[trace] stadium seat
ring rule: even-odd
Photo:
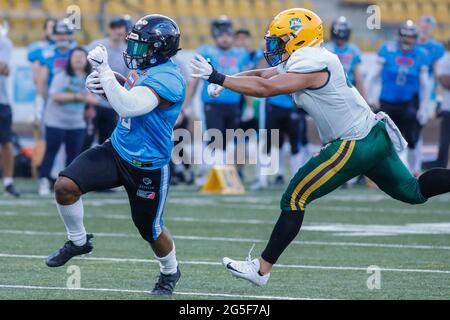
[[[440,23],[448,23],[450,20],[450,18],[449,7],[447,3],[442,2],[437,4],[436,5],[436,9],[435,14],[436,20]]]

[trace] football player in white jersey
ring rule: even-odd
[[[245,95],[260,97],[265,97],[283,94],[292,94],[296,105],[305,109],[317,125],[324,147],[319,154],[311,159],[295,174],[281,200],[281,213],[266,247],[258,259],[243,261],[237,261],[227,258],[223,258],[223,264],[233,275],[261,286],[267,283],[272,268],[282,253],[297,235],[301,227],[306,207],[310,202],[331,192],[347,181],[359,175],[366,175],[391,197],[410,204],[424,203],[430,198],[450,191],[450,170],[442,169],[431,169],[418,178],[414,177],[399,158],[397,153],[405,149],[407,144],[398,129],[389,117],[382,113],[374,114],[366,102],[348,80],[343,67],[337,56],[323,47],[323,28],[321,19],[312,11],[301,8],[285,10],[275,17],[270,26],[266,38],[266,59],[272,67],[268,69],[249,71],[233,76],[226,76],[216,71],[203,57],[199,56],[192,60],[193,76],[205,79],[211,83],[208,89],[209,95],[218,96],[224,87]]]

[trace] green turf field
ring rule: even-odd
[[[278,203],[282,190],[278,189],[241,196],[216,196],[199,194],[191,188],[177,187],[171,189],[165,212],[165,222],[175,237],[182,276],[173,299],[289,299],[450,299],[450,196],[435,198],[427,204],[414,207],[391,200],[377,190],[357,189],[339,190],[309,206],[301,234],[281,258],[267,287],[258,288],[230,276],[220,264],[222,257],[245,258],[252,245],[256,245],[253,253],[256,257],[264,247],[279,213]],[[21,188],[29,191],[18,201],[0,196],[0,299],[153,299],[147,292],[153,287],[158,271],[158,267],[148,246],[139,236],[131,221],[127,199],[123,193],[107,194],[91,194],[84,198],[86,230],[95,234],[95,249],[93,254],[69,262],[67,266],[57,269],[48,269],[44,263],[45,256],[61,246],[65,240],[65,229],[57,214],[52,198],[39,198],[30,192],[36,188],[32,182],[21,182]],[[373,264],[381,269],[380,289],[369,290],[367,268]],[[81,290],[67,289],[69,265],[78,267],[81,275]]]

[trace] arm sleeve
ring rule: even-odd
[[[138,86],[128,90],[118,83],[111,69],[110,68],[100,74],[100,81],[110,104],[114,110],[118,113],[120,117],[125,118],[137,117],[148,113],[154,110],[159,104],[159,98],[155,93],[145,86]]]
[[[11,42],[9,41],[1,40],[0,43],[0,63],[7,64],[9,65],[11,59],[13,47]]]
[[[437,76],[448,75],[450,75],[450,57],[448,56],[440,60],[437,65]]]

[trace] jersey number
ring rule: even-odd
[[[403,86],[405,85],[407,81],[407,77],[409,69],[406,67],[400,67],[398,72],[396,80],[396,84],[399,86]]]
[[[129,130],[131,130],[131,118],[122,118],[121,121],[122,126]]]

